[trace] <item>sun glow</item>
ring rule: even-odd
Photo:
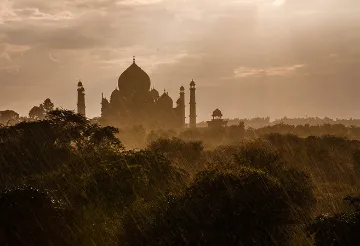
[[[286,1],[287,0],[276,0],[272,3],[276,6],[280,6],[283,5]]]

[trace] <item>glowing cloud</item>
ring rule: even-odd
[[[286,1],[287,0],[276,0],[272,3],[276,6],[280,6],[283,5]]]
[[[306,65],[300,64],[296,65],[288,66],[275,67],[261,68],[256,68],[246,67],[242,66],[234,70],[234,76],[239,78],[243,78],[253,76],[286,76],[305,66]]]

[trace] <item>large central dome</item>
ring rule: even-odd
[[[133,64],[124,71],[120,76],[118,81],[118,85],[120,93],[124,95],[124,94],[143,93],[149,91],[151,85],[150,78],[147,73],[140,68],[135,62],[135,58]]]

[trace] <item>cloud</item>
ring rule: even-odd
[[[286,0],[274,0],[273,4],[277,6],[280,6],[286,3]]]
[[[76,17],[72,12],[65,10],[58,12],[54,13],[48,12],[50,13],[43,12],[37,7],[32,7],[34,6],[29,7],[19,8],[14,7],[14,2],[8,0],[4,0],[4,1],[0,7],[0,23],[2,24],[12,22],[32,21],[35,20],[44,20],[53,21],[70,20],[76,18]]]
[[[54,62],[57,63],[59,63],[59,60],[55,58],[54,57],[51,52],[50,54],[49,52],[49,59]]]
[[[164,52],[162,49],[152,50],[154,49],[146,49],[142,47],[131,47],[123,49],[112,50],[111,55],[104,59],[95,61],[99,66],[107,69],[111,69],[114,71],[122,66],[125,69],[131,62],[131,58],[134,54],[138,55],[137,62],[146,72],[151,74],[155,69],[155,71],[161,66],[176,63],[188,55],[185,51],[178,50],[180,51]]]
[[[16,59],[20,56],[21,56],[31,48],[29,46],[15,45],[10,44],[6,43],[0,43],[0,68],[2,71],[14,73],[12,72],[18,72],[20,67],[17,63],[16,65]]]
[[[172,96],[177,96],[179,86],[188,84],[193,77],[198,83],[199,115],[206,115],[216,107],[234,107],[229,101],[250,106],[240,112],[248,114],[281,114],[314,110],[310,106],[297,106],[301,96],[311,95],[320,101],[341,90],[349,94],[360,90],[354,82],[360,78],[357,68],[360,64],[360,43],[359,0],[291,0],[283,1],[263,0],[91,0],[53,1],[35,0],[5,0],[0,3],[0,74],[3,89],[0,93],[0,104],[7,108],[10,90],[21,94],[19,88],[27,87],[26,93],[19,95],[26,111],[32,105],[28,104],[44,97],[50,97],[66,108],[75,108],[76,99],[72,92],[78,78],[82,78],[86,87],[88,109],[91,117],[100,113],[99,90],[109,95],[116,85],[117,78],[131,63],[134,54],[139,66],[143,67],[150,75],[155,87],[166,88]],[[282,101],[287,103],[283,111],[267,111],[267,105],[279,109]],[[227,96],[213,100],[221,88]],[[345,99],[338,95],[338,104],[349,106]],[[266,101],[266,105],[256,100],[258,98]],[[309,98],[309,105],[316,99]],[[242,83],[236,83],[241,77]]]
[[[23,9],[14,9],[13,12],[17,17],[16,20],[21,21],[26,20],[46,20],[55,21],[66,20],[70,20],[75,18],[74,14],[69,11],[66,11],[60,12],[56,14],[50,14],[41,12],[39,9],[35,8],[25,8]]]
[[[129,6],[143,5],[154,4],[163,2],[165,0],[123,0],[116,2],[116,4],[121,5],[131,5]]]
[[[4,0],[1,4],[0,2],[0,24],[2,24],[6,22],[7,21],[12,20],[16,20],[18,19],[16,14],[14,12],[12,8],[12,6],[8,0]]]
[[[237,78],[243,78],[253,76],[288,76],[292,74],[296,71],[304,67],[306,65],[300,64],[299,65],[285,66],[276,67],[262,68],[254,68],[246,67],[242,66],[234,70],[234,77]]]

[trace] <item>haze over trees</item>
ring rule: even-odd
[[[34,106],[29,112],[29,118],[32,120],[40,120],[44,119],[47,113],[54,109],[54,105],[50,99],[48,97],[43,103],[38,106]]]
[[[14,124],[19,122],[20,118],[19,114],[16,112],[12,110],[3,110],[5,111],[0,111],[0,123],[5,125],[10,124]]]
[[[0,130],[0,244],[5,245],[198,245],[327,245],[331,242],[336,242],[340,245],[358,245],[358,198],[360,186],[360,142],[341,137],[342,129],[356,136],[356,127],[335,126],[296,126],[280,125],[257,129],[246,129],[244,124],[218,129],[190,129],[182,131],[150,131],[140,126],[129,129],[119,129],[109,126],[102,126],[68,110],[54,110],[50,100],[41,104],[45,112],[43,119],[3,125]],[[288,134],[290,130],[299,133],[303,128],[312,130],[301,136]],[[353,208],[348,208],[342,199],[348,196]],[[139,149],[130,149],[128,144],[139,145]],[[311,134],[317,129],[316,136]]]

